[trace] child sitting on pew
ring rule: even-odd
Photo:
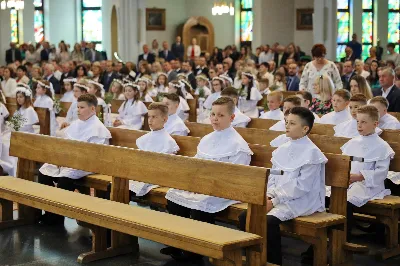
[[[78,120],[72,122],[65,131],[65,135],[67,139],[84,142],[103,144],[108,144],[112,134],[109,131],[98,118],[96,115],[97,100],[96,96],[89,94],[84,94],[79,97],[77,101],[78,116]],[[77,187],[74,181],[90,174],[90,173],[81,170],[77,170],[65,167],[60,167],[49,164],[45,164],[39,169],[38,182],[45,185],[54,186],[55,181],[57,183],[57,187],[65,190],[74,191]],[[64,217],[51,213],[46,212],[45,214],[40,217],[39,222],[46,224],[63,224],[64,220]]]
[[[280,107],[282,103],[283,97],[283,96],[282,92],[278,91],[273,91],[267,95],[267,103],[269,111],[268,112],[264,112],[259,118],[265,119],[278,120],[283,120],[284,118],[284,114],[281,110]]]
[[[149,95],[148,91],[149,87],[149,83],[153,82],[147,76],[143,76],[143,77],[137,79],[137,84],[139,85],[140,89],[139,88],[140,96],[141,97],[139,97],[142,102],[153,102],[153,100],[151,96]]]
[[[140,96],[139,90],[139,86],[135,84],[131,83],[126,83],[124,86],[124,94],[126,99],[120,107],[118,111],[119,114],[113,124],[114,127],[129,129],[134,130],[140,130],[143,124],[142,117],[147,113],[147,109],[144,103],[139,100]]]
[[[319,123],[324,124],[330,124],[337,125],[348,120],[351,120],[352,117],[349,110],[348,106],[350,101],[350,96],[351,98],[350,92],[344,89],[338,89],[334,94],[332,98],[332,103],[334,111],[329,113],[322,116]]]
[[[165,94],[162,101],[168,108],[168,119],[164,126],[165,130],[171,135],[176,135],[187,136],[190,131],[185,124],[179,117],[177,114],[177,112],[179,105],[180,99],[178,95],[173,93],[169,94]]]
[[[213,103],[211,115],[211,121],[214,131],[202,138],[197,148],[196,158],[247,165],[250,164],[252,152],[247,143],[236,131],[231,124],[234,118],[235,105],[233,99],[226,97],[221,97]],[[236,201],[220,198],[175,189],[171,189],[166,193],[166,198],[168,202],[167,209],[172,214],[204,222],[214,223],[216,215],[231,205],[237,203]],[[159,251],[163,254],[170,255],[175,258],[188,258],[198,257],[193,254],[173,247],[167,247]]]
[[[148,122],[151,132],[147,133],[136,140],[136,144],[138,149],[146,151],[169,154],[175,154],[179,151],[179,147],[176,142],[169,134],[164,127],[168,119],[168,106],[162,103],[151,103],[148,109]],[[150,190],[160,186],[137,181],[130,180],[129,184],[130,189],[134,194],[130,196],[143,196],[147,194]]]
[[[259,112],[257,106],[258,101],[260,101],[263,97],[259,91],[256,86],[256,81],[251,69],[247,69],[242,72],[241,79],[242,85],[239,91],[239,100],[238,107],[241,112],[251,118],[259,118]]]
[[[394,152],[387,142],[385,141],[376,134],[376,129],[379,122],[379,113],[376,107],[369,105],[358,107],[357,113],[358,131],[360,136],[355,137],[341,147],[343,155],[351,156],[359,158],[362,158],[362,162],[358,161],[351,162],[350,183],[347,194],[347,199],[348,203],[347,210],[347,240],[349,240],[351,230],[353,223],[353,208],[363,206],[369,201],[375,199],[381,199],[390,194],[390,190],[386,189],[384,183],[389,171],[390,160],[394,157]],[[330,188],[327,186],[327,196],[330,197]]]
[[[34,104],[34,107],[45,108],[49,109],[50,115],[50,134],[51,136],[55,136],[59,125],[56,119],[55,113],[53,109],[54,102],[53,100],[54,92],[52,89],[50,82],[46,80],[38,80],[37,83],[36,92],[36,96]]]
[[[88,93],[96,96],[97,98],[98,106],[102,106],[104,110],[105,107],[106,109],[106,104],[104,100],[103,100],[105,93],[104,87],[103,84],[96,82],[92,80],[89,80],[88,83]]]
[[[81,95],[86,94],[87,94],[88,89],[87,82],[83,79],[80,80],[80,81],[74,84],[73,92],[74,94],[74,100],[70,106],[70,108],[68,109],[65,121],[61,124],[60,129],[63,129],[67,127],[73,122],[77,120],[78,120],[77,105],[77,100]]]
[[[350,110],[352,117],[352,119],[346,121],[339,124],[334,127],[335,132],[334,136],[339,137],[353,138],[354,137],[360,136],[359,131],[358,133],[357,116],[357,112],[358,108],[367,104],[367,99],[365,95],[363,94],[354,94],[350,99],[350,105],[349,103]],[[374,132],[378,134],[378,135],[383,131],[377,127]]]
[[[207,86],[207,85],[209,81],[206,75],[202,74],[196,75],[197,87],[195,91],[194,94],[199,96],[199,98],[206,98],[211,95],[211,91]]]
[[[179,107],[177,112],[179,117],[184,121],[188,120],[189,116],[189,112],[190,108],[186,100],[186,97],[183,92],[182,89],[185,85],[182,81],[178,81],[176,80],[168,83],[168,93],[174,93],[178,95],[180,99]]]
[[[124,91],[124,89],[123,85],[124,85],[123,81],[122,81],[118,79],[114,79],[110,86],[110,90],[112,94],[113,92],[113,99],[118,100],[125,100]],[[127,83],[132,82],[134,82],[129,80],[131,79],[126,79],[127,81]]]
[[[301,106],[306,108],[309,109],[310,109],[312,102],[313,98],[311,93],[307,91],[298,91],[297,93],[296,91],[296,96],[300,98],[301,100]],[[315,117],[314,123],[319,123],[320,119],[320,117],[314,112],[313,111],[314,119]]]
[[[242,113],[237,106],[239,98],[239,96],[237,90],[233,87],[226,87],[221,93],[221,97],[227,97],[231,98],[234,102],[235,106],[235,110],[234,115],[235,115],[234,119],[231,123],[233,127],[243,127],[243,128],[247,127],[247,125],[251,120],[251,118]]]
[[[281,242],[280,225],[283,221],[291,220],[297,217],[310,215],[316,212],[321,212],[325,211],[325,165],[328,160],[320,150],[307,136],[310,132],[314,123],[314,116],[311,111],[303,107],[293,107],[288,116],[286,126],[286,134],[288,141],[280,146],[272,154],[272,170],[283,171],[283,175],[278,175],[271,173],[268,180],[267,197],[267,258],[268,262],[282,266]],[[246,219],[246,211],[239,216],[240,228],[245,231]]]
[[[387,110],[389,106],[389,104],[388,100],[384,97],[380,96],[376,96],[370,100],[370,103],[378,109],[380,117],[379,122],[379,128],[384,129],[391,129],[393,130],[400,129],[400,124],[397,118],[388,113]]]
[[[65,92],[60,100],[60,102],[73,102],[75,98],[74,97],[73,89],[74,85],[77,81],[76,78],[66,78],[64,79],[63,80],[64,88]]]
[[[283,111],[286,117],[289,113],[288,111],[295,107],[301,107],[301,101],[299,97],[295,96],[291,95],[293,96],[289,96],[283,100]],[[282,119],[271,127],[268,129],[275,131],[280,131],[285,132],[286,130],[285,119]]]

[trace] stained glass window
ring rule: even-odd
[[[33,2],[35,8],[34,15],[34,34],[35,42],[40,42],[44,41],[45,37],[44,26],[44,8],[43,1],[45,0],[34,0],[34,4]]]
[[[102,12],[101,8],[102,4],[102,0],[82,0],[82,40],[87,42],[91,42],[96,43],[96,50],[102,50]]]
[[[337,59],[339,62],[341,58],[345,57],[345,48],[350,39],[350,23],[351,19],[350,8],[350,0],[338,0],[337,3],[338,10],[337,15],[338,30],[337,31],[337,49],[336,53]]]
[[[34,7],[42,7],[43,5],[43,1],[41,0],[34,0],[33,3]]]
[[[373,30],[374,11],[373,13],[374,7],[374,1],[372,0],[363,0],[362,5],[363,9],[362,18],[362,59],[364,60],[369,57],[369,50],[372,46],[374,39]]]
[[[397,44],[395,50],[398,54],[399,52],[400,28],[400,0],[389,0],[388,3],[389,10],[388,17],[388,43],[392,43]]]
[[[14,9],[11,9],[10,12],[11,31],[11,42],[19,44],[19,33],[18,16],[18,11]]]
[[[253,40],[253,25],[254,21],[253,12],[252,7],[253,9],[253,0],[241,0],[240,21],[240,36],[241,46],[250,46],[251,48],[251,43]]]

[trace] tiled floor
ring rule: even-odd
[[[75,220],[67,219],[64,227],[46,227],[38,225],[30,226],[26,226],[0,231],[0,265],[27,265],[31,266],[48,265],[67,266],[80,265],[76,261],[79,254],[90,250],[91,243],[89,242],[90,231],[77,225]],[[92,266],[109,265],[117,266],[122,265],[149,266],[189,266],[202,265],[206,266],[210,265],[205,258],[203,262],[193,263],[178,263],[166,256],[160,254],[159,250],[164,246],[147,240],[140,239],[140,256],[137,260],[134,256],[128,255],[91,263]],[[373,248],[369,255],[363,256],[355,256],[355,266],[379,266],[383,265],[394,266],[400,266],[400,257],[395,258],[382,262],[376,261],[373,255],[376,251],[378,247],[374,242],[374,237],[371,235],[364,235],[356,237],[358,243],[367,243]],[[307,245],[300,241],[284,238],[283,243],[284,261],[284,265],[296,266],[300,265],[300,253],[306,249]]]

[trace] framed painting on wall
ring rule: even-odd
[[[297,9],[296,12],[296,29],[299,30],[313,30],[313,9]]]
[[[166,11],[165,9],[151,8],[146,8],[146,30],[151,31],[163,31],[165,30],[166,16]]]

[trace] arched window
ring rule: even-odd
[[[34,38],[37,43],[44,41],[45,37],[44,26],[44,5],[43,0],[35,0],[33,1],[34,7]]]
[[[97,45],[96,49],[101,51],[103,50],[102,45],[102,9],[101,11],[102,4],[102,0],[82,0],[81,3],[82,3],[81,7],[82,11],[82,39],[83,41],[96,43]]]

